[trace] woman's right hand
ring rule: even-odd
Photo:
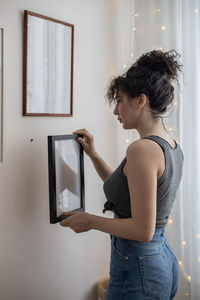
[[[79,137],[78,136],[77,141],[81,143],[86,153],[90,158],[94,157],[96,153],[96,149],[95,148],[93,135],[88,131],[84,128],[82,129],[80,129],[73,132],[73,134],[80,134],[84,137]]]

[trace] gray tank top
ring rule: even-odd
[[[166,140],[158,136],[154,135],[143,137],[143,139],[150,139],[154,141],[160,145],[164,153],[165,159],[165,169],[163,174],[157,181],[157,203],[156,224],[156,228],[161,228],[167,226],[168,219],[176,197],[176,193],[180,183],[182,176],[183,163],[184,159],[183,153],[179,145],[174,141],[176,143],[176,147],[174,150],[171,146]],[[103,213],[107,210],[113,211],[118,218],[131,218],[131,208],[128,184],[126,175],[123,172],[123,167],[126,161],[126,156],[121,163],[113,173],[106,178],[103,185],[104,192],[107,199],[107,201],[104,205]]]

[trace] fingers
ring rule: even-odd
[[[68,221],[69,220],[65,219],[61,221],[60,224],[62,226],[68,227]]]
[[[73,222],[73,215],[77,213],[78,212],[64,212],[63,215],[68,216],[69,216],[69,217],[65,219],[60,222],[60,225],[64,227],[68,227],[72,229],[74,232],[78,233],[79,231],[79,226]]]
[[[84,140],[86,140],[86,136],[85,138],[83,137],[84,138],[79,137],[75,140],[82,145],[84,149],[85,150],[86,150],[87,144],[88,143]]]
[[[79,137],[78,136],[77,141],[80,142],[84,147],[85,141],[84,136],[83,138]]]
[[[62,216],[66,216],[69,218],[64,218],[60,223],[64,224],[65,222],[65,224],[69,222],[70,217],[73,216],[74,212],[64,212],[63,211]]]
[[[73,132],[75,134],[79,134],[83,136],[81,138],[81,136],[76,139],[76,141],[80,143],[83,147],[87,155],[89,155],[91,157],[94,155],[92,154],[96,152],[95,148],[93,135],[90,133],[84,128],[82,129],[80,129]]]
[[[77,212],[63,212],[63,215],[67,216],[71,216],[72,215],[77,214]]]
[[[67,227],[69,226],[70,228],[70,224],[71,218],[72,216],[79,213],[80,212],[63,212],[62,215],[67,216],[69,217],[67,218],[66,218],[60,222],[60,225]]]
[[[76,134],[80,134],[88,138],[92,138],[92,135],[88,132],[90,131],[88,131],[84,128],[82,129],[77,130],[71,133]]]
[[[85,128],[81,128],[83,129],[79,129],[72,132],[74,133],[79,133],[84,132],[88,132]]]
[[[92,141],[93,140],[93,136],[85,129],[81,129],[73,132],[74,134],[78,134],[83,135],[77,138],[77,141],[81,143],[84,148],[88,146],[88,143],[89,145]]]

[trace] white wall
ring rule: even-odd
[[[113,168],[117,165],[117,148],[116,117],[112,116],[112,111],[106,103],[104,97],[108,80],[114,73],[116,41],[114,34],[115,30],[115,15],[117,0],[59,0],[55,1],[45,0],[0,0],[0,26],[5,29],[4,60],[4,160],[0,167],[0,235],[1,239],[0,252],[0,300],[96,300],[96,283],[108,274],[109,268],[110,240],[109,235],[96,231],[78,234],[57,224],[49,225],[48,171],[47,148],[47,135],[69,134],[76,129],[85,127],[94,134],[97,150]],[[22,117],[22,76],[23,46],[23,10],[28,10],[71,23],[75,25],[74,56],[74,116],[70,118],[36,117]],[[85,189],[86,211],[96,214],[101,215],[105,198],[102,188],[102,183],[89,159],[85,154]]]

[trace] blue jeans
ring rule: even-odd
[[[124,239],[111,235],[111,250],[110,273],[110,279],[106,296],[106,300],[148,300],[152,299],[167,300],[173,300],[178,288],[179,272],[178,263],[173,251],[167,241],[165,234],[165,228],[156,229],[153,238],[150,242],[143,242]]]

